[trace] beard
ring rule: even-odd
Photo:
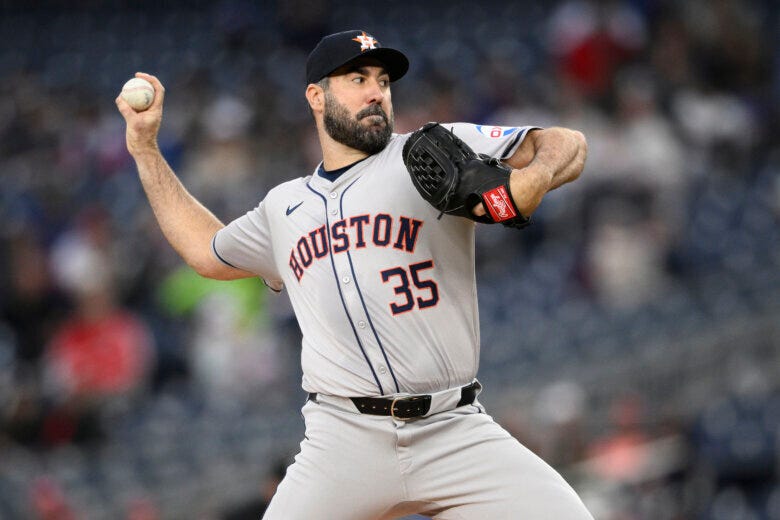
[[[371,105],[357,113],[353,119],[347,108],[338,101],[333,95],[326,91],[323,118],[325,130],[331,138],[344,145],[371,155],[378,153],[386,147],[393,131],[394,119],[392,111],[387,115],[380,105]],[[371,124],[365,125],[362,121],[366,117],[371,117]]]

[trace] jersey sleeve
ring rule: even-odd
[[[522,126],[512,127],[489,125],[479,125],[468,123],[442,123],[445,128],[451,128],[453,132],[476,152],[484,154],[504,160],[511,156],[521,144],[529,131],[541,128],[534,126]]]
[[[273,247],[264,200],[257,207],[231,222],[215,234],[212,240],[212,252],[219,260],[229,266],[257,274],[262,277],[269,287],[277,291],[281,286],[281,277],[274,262]]]

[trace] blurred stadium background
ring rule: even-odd
[[[567,126],[584,131],[591,155],[580,181],[548,196],[531,227],[521,233],[482,226],[477,243],[483,347],[479,377],[487,387],[481,398],[496,419],[569,478],[599,520],[656,519],[764,520],[780,518],[780,149],[778,145],[780,62],[778,2],[771,0],[632,0],[363,2],[326,0],[113,3],[96,1],[0,2],[0,385],[0,519],[255,519],[302,436],[298,331],[286,297],[267,294],[258,280],[213,284],[188,271],[159,233],[124,145],[124,127],[113,101],[122,85],[138,69],[158,75],[168,90],[160,147],[187,187],[226,222],[254,206],[277,182],[309,173],[320,157],[303,93],[305,55],[324,33],[360,27],[410,54],[412,71],[393,88],[398,132],[406,132],[430,120]]]

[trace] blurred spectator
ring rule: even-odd
[[[648,193],[651,213],[671,231],[679,232],[678,226],[684,219],[683,202],[691,176],[684,168],[685,149],[667,117],[663,115],[658,104],[657,88],[650,70],[642,68],[631,68],[623,71],[617,81],[617,100],[618,106],[617,119],[619,131],[618,146],[622,153],[612,157],[614,177],[610,181],[628,190],[640,190]]]
[[[0,443],[3,437],[20,445],[35,449],[40,447],[43,441],[42,434],[46,411],[43,394],[37,374],[34,373],[32,368],[16,370],[7,376],[10,384],[4,398],[0,400]]]
[[[549,20],[548,44],[551,52],[557,59],[562,81],[572,83],[588,98],[603,102],[611,90],[613,81],[618,70],[641,50],[646,42],[646,29],[644,20],[631,4],[613,0],[570,0],[559,5]]]
[[[759,139],[755,116],[751,112],[747,103],[729,92],[715,91],[708,87],[703,89],[697,88],[682,88],[673,95],[672,104],[673,114],[680,126],[681,132],[690,146],[690,156],[695,171],[705,171],[722,175],[737,175],[745,170],[749,154]],[[725,119],[729,124],[722,124]]]
[[[641,399],[637,396],[623,396],[616,399],[612,406],[611,413],[611,426],[610,431],[598,438],[589,446],[588,451],[594,473],[600,477],[608,480],[630,482],[641,475],[648,462],[648,452],[645,444],[651,439],[645,428]]]
[[[719,0],[712,2],[705,0],[692,0],[679,9],[692,37],[695,62],[697,64],[699,81],[718,90],[730,90],[745,94],[760,86],[766,78],[770,64],[766,51],[771,49],[772,30],[764,31],[761,26],[766,23],[776,23],[776,5],[745,2],[737,0]],[[773,13],[775,17],[774,22],[770,19]]]
[[[541,442],[539,455],[546,460],[550,460],[554,467],[566,467],[581,461],[586,453],[587,439],[585,419],[584,415],[586,395],[582,387],[573,381],[563,380],[551,383],[540,390],[538,399],[534,411],[534,415],[539,421],[539,426],[545,433]]]
[[[642,212],[642,196],[626,200],[623,195],[612,200],[603,200],[592,221],[590,240],[585,259],[587,284],[599,302],[609,308],[633,308],[664,292],[669,282],[665,270],[665,237],[662,225]]]
[[[268,188],[265,186],[269,160],[256,152],[256,148],[248,137],[248,131],[253,118],[252,108],[242,100],[234,96],[223,95],[218,97],[205,108],[203,116],[204,133],[203,140],[199,147],[190,154],[182,166],[182,174],[191,190],[207,205],[220,215],[235,215],[238,208],[252,208],[257,202],[257,191]]]
[[[44,435],[47,444],[57,444],[74,440],[90,440],[99,435],[99,411],[106,405],[144,390],[154,358],[153,341],[149,331],[142,319],[119,305],[112,275],[106,232],[101,223],[88,219],[85,226],[63,236],[52,253],[54,271],[62,287],[69,291],[75,303],[75,312],[55,330],[47,347],[45,359],[46,389],[56,404],[44,423]]]
[[[222,282],[203,278],[187,267],[181,267],[162,282],[160,294],[163,307],[172,314],[188,316],[192,324],[188,340],[188,356],[195,382],[206,390],[211,397],[231,400],[237,397],[250,400],[257,394],[271,395],[264,391],[290,371],[290,367],[282,367],[279,349],[295,347],[280,343],[281,338],[272,335],[268,307],[277,297],[264,291],[262,282],[256,278]]]
[[[16,358],[35,367],[53,330],[54,326],[66,313],[67,303],[62,293],[52,281],[48,263],[47,253],[36,239],[32,229],[26,229],[11,238],[9,245],[9,279],[8,289],[2,300],[2,317],[12,329],[16,339]]]
[[[618,116],[607,154],[600,157],[604,162],[595,166],[603,169],[592,179],[585,179],[585,193],[590,201],[589,220],[590,243],[586,253],[592,288],[601,302],[611,307],[630,307],[645,302],[665,290],[669,282],[666,272],[666,262],[672,246],[682,233],[685,220],[684,200],[692,177],[683,167],[683,148],[667,119],[663,117],[657,104],[655,87],[646,70],[633,69],[624,71],[617,83],[618,101]]]

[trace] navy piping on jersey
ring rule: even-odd
[[[382,343],[374,326],[366,305],[360,288],[357,279],[349,250],[347,250],[347,256],[350,266],[355,287],[358,293],[370,326],[384,358],[392,377],[396,388],[396,392],[400,394],[400,389],[397,380]],[[347,191],[358,179],[357,179],[344,188],[342,191],[339,203],[340,215],[341,219],[344,219],[343,210],[343,202],[344,196]]]
[[[226,260],[219,254],[219,253],[216,248],[216,233],[215,233],[212,239],[211,244],[212,249],[217,258],[222,262],[227,265],[233,268],[238,269],[240,269]]]
[[[265,286],[272,291],[277,294],[281,293],[281,289],[278,290],[274,288],[263,278],[261,278],[262,281]]]
[[[379,395],[385,395],[381,384],[361,342],[352,319],[350,315],[340,287],[338,274],[337,274],[333,257],[332,248],[331,233],[327,210],[327,201],[324,196],[319,193],[307,184],[307,188],[321,198],[324,204],[326,220],[326,227],[328,231],[328,250],[332,268],[342,305],[349,322],[358,345],[369,367],[377,385],[380,393]]]
[[[242,269],[230,263],[221,256],[218,252],[216,248],[216,233],[212,239],[211,245],[212,249],[218,260],[227,265],[235,269]],[[274,288],[268,283],[266,279],[260,277],[260,278],[266,287],[275,293],[281,293],[281,291]]]
[[[507,159],[510,151],[530,130],[536,129],[536,127],[531,127],[533,128],[528,128],[518,133],[514,139],[506,146],[501,156],[502,161],[503,160]]]

